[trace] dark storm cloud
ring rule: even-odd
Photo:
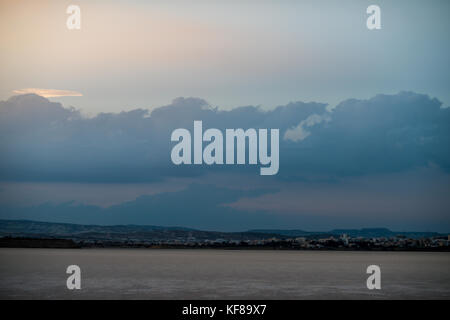
[[[269,189],[265,189],[246,191],[220,187],[204,184],[192,184],[184,190],[175,192],[167,192],[154,195],[142,195],[135,200],[104,208],[91,205],[78,204],[71,202],[55,204],[49,202],[40,205],[24,207],[16,206],[11,207],[5,206],[0,207],[0,218],[13,219],[28,219],[46,221],[56,221],[70,223],[101,224],[138,224],[193,227],[198,228],[222,230],[232,230],[239,226],[243,228],[256,225],[261,226],[268,226],[277,221],[277,217],[266,213],[257,214],[237,210],[223,205],[226,203],[235,201],[241,197],[254,197],[273,191]]]
[[[298,214],[270,210],[270,206],[281,207],[290,199],[274,199],[267,208],[250,209],[227,205],[243,198],[247,201],[253,201],[267,203],[261,196],[277,196],[274,189],[262,188],[255,190],[242,190],[197,183],[179,191],[140,196],[135,199],[105,208],[93,205],[71,202],[58,203],[48,202],[32,206],[0,205],[0,219],[21,219],[67,223],[112,225],[123,224],[179,226],[208,230],[239,231],[256,228],[283,229],[330,230],[334,228],[386,227],[396,230],[431,230],[445,232],[449,230],[449,219],[447,214],[437,214],[427,209],[427,214],[410,214],[409,210],[398,214],[378,212],[379,206],[372,208],[368,213],[363,210],[367,203],[359,192],[348,194],[348,203],[353,202],[350,214],[340,211],[339,202],[335,201],[336,194],[330,195],[330,189],[325,189],[318,199],[314,199],[314,195],[304,190],[297,190],[305,198],[313,198],[305,204],[307,205],[313,201],[319,201],[321,205],[313,207],[312,211],[297,210]],[[319,213],[324,204],[331,206],[337,204],[337,212]],[[295,195],[292,200],[301,204],[304,200]],[[384,205],[396,207],[397,203],[390,201]],[[345,196],[345,190],[338,188],[340,194]],[[412,200],[420,204],[421,200],[416,198]],[[357,213],[359,207],[362,211]],[[362,206],[359,202],[365,202]]]
[[[338,105],[332,112],[326,112],[326,104],[295,102],[266,111],[254,106],[241,107],[226,111],[211,107],[206,101],[196,98],[177,98],[169,105],[149,111],[142,109],[118,113],[102,113],[92,118],[85,118],[75,109],[69,108],[32,94],[13,97],[0,103],[0,180],[19,181],[136,182],[153,181],[172,176],[196,176],[215,170],[226,172],[243,170],[259,174],[256,166],[215,167],[197,166],[174,166],[169,158],[171,149],[170,134],[176,128],[192,128],[194,120],[202,120],[204,128],[280,128],[280,170],[277,178],[295,180],[300,180],[309,175],[341,176],[383,172],[395,172],[417,167],[436,166],[448,172],[450,168],[449,144],[450,140],[450,108],[443,109],[440,102],[425,95],[404,92],[396,95],[380,95],[368,100],[347,100]]]
[[[304,228],[319,228],[331,229],[337,226],[348,227],[361,226],[397,226],[392,221],[384,218],[361,215],[360,217],[351,217],[338,215],[325,217],[321,215],[305,214],[301,215],[283,214],[274,214],[266,211],[256,210],[243,210],[225,205],[244,197],[251,199],[275,191],[270,189],[263,189],[248,191],[227,188],[204,184],[192,184],[183,190],[174,192],[165,192],[154,195],[143,195],[134,200],[104,208],[96,206],[70,202],[56,204],[49,202],[33,206],[0,206],[0,219],[23,219],[39,221],[47,221],[67,223],[111,225],[123,224],[180,226],[206,230],[235,231],[241,231],[256,228],[292,228],[296,226]],[[423,227],[428,226],[422,218],[419,225]],[[433,221],[435,227],[437,223]]]

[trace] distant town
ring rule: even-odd
[[[310,232],[299,230],[251,230],[243,232],[228,232],[206,231],[177,227],[143,226],[130,225],[116,226],[99,226],[12,220],[0,220],[0,247],[55,248],[132,248],[167,249],[244,249],[289,250],[343,250],[388,251],[450,251],[450,235],[431,232],[395,232],[385,228],[349,229],[334,230],[327,232]]]

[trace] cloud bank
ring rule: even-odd
[[[174,166],[170,160],[170,151],[173,145],[170,140],[170,133],[177,128],[192,128],[194,120],[202,120],[205,128],[279,128],[281,137],[280,146],[280,169],[277,179],[298,180],[310,175],[347,176],[387,172],[397,172],[419,167],[437,167],[447,172],[450,168],[450,108],[441,108],[441,102],[424,95],[406,92],[393,95],[379,95],[367,100],[350,99],[342,102],[331,112],[326,111],[326,104],[297,102],[280,106],[268,112],[254,106],[239,107],[226,112],[212,107],[206,101],[196,98],[177,98],[171,104],[153,110],[139,109],[118,113],[102,113],[92,118],[85,118],[75,108],[68,108],[33,94],[15,96],[0,103],[0,149],[3,155],[0,161],[0,180],[21,181],[135,182],[145,182],[159,180],[169,177],[196,176],[215,171],[257,173],[256,166],[238,166],[222,168],[215,166]]]

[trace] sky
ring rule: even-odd
[[[400,231],[450,231],[450,94],[449,37],[449,1],[330,1],[218,1],[14,1],[0,1],[0,219],[18,219],[91,224],[138,224],[180,226],[210,230],[237,231],[259,228],[280,228],[324,231],[339,228],[385,227]],[[275,176],[259,176],[259,166],[176,166],[170,161],[172,131],[178,128],[193,129],[194,120],[202,120],[204,128],[276,128],[280,130],[280,170]],[[381,30],[367,30],[366,7],[376,2],[381,8]],[[72,3],[81,7],[81,30],[68,30],[66,9]]]
[[[448,52],[450,48],[447,32],[450,27],[448,16],[450,4],[447,0],[422,1],[418,0],[377,1],[333,0],[311,1],[254,1],[250,0],[230,1],[87,1],[1,0],[0,5],[0,62],[2,71],[0,75],[0,99],[7,99],[16,91],[31,88],[75,91],[83,96],[63,96],[54,100],[79,108],[89,115],[101,112],[116,112],[138,108],[152,108],[168,104],[176,97],[200,97],[221,108],[255,105],[271,108],[294,101],[317,101],[334,105],[350,97],[367,99],[378,93],[392,94],[405,90],[428,94],[450,105]],[[376,2],[381,8],[382,30],[368,30],[366,26],[366,7]],[[68,30],[66,26],[66,8],[71,4],[78,4],[81,10],[81,30]]]

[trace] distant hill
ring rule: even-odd
[[[148,226],[132,225],[117,225],[113,226],[85,225],[43,222],[24,220],[0,220],[0,237],[12,236],[13,237],[35,237],[44,238],[48,237],[59,238],[66,238],[82,240],[90,240],[95,239],[102,240],[123,241],[128,239],[153,241],[178,239],[182,240],[194,238],[198,240],[210,239],[211,240],[221,239],[228,240],[246,240],[270,238],[278,235],[267,233],[245,232],[226,232],[204,231],[181,227]]]
[[[229,232],[205,231],[181,227],[176,227],[129,225],[101,226],[99,225],[85,225],[61,223],[42,222],[25,220],[0,220],[0,237],[24,237],[45,238],[49,237],[54,238],[84,240],[93,240],[91,239],[118,241],[136,240],[140,241],[177,240],[193,239],[200,240],[215,240],[219,239],[228,240],[254,240],[259,239],[303,237],[314,238],[334,236],[338,237],[344,233],[352,237],[361,237],[366,238],[403,236],[413,238],[430,237],[442,235],[434,232],[398,232],[383,228],[343,229],[337,229],[326,232],[312,232],[296,229],[292,230],[274,229],[258,229],[241,232]]]
[[[282,235],[288,237],[300,237],[309,236],[315,234],[321,234],[321,232],[310,232],[302,230],[293,230],[273,229],[256,229],[252,230],[249,230],[249,232],[261,233],[274,234]]]
[[[0,220],[0,232],[4,231],[9,232],[43,233],[49,233],[68,234],[88,232],[110,232],[115,233],[138,232],[146,232],[166,230],[193,231],[193,229],[182,227],[167,227],[143,225],[115,225],[111,226],[91,225],[87,225],[63,223],[58,223],[23,220]]]
[[[403,236],[413,238],[431,237],[443,235],[435,232],[408,232],[392,231],[386,228],[363,228],[361,229],[335,229],[330,231],[324,232],[309,232],[301,230],[290,230],[268,229],[262,229],[250,230],[250,232],[264,233],[277,234],[289,237],[314,237],[326,235],[339,236],[343,234],[346,234],[351,237],[376,238],[383,237],[388,238],[398,236]]]

